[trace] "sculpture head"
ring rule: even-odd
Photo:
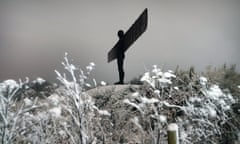
[[[123,30],[119,30],[118,33],[117,33],[119,38],[122,38],[124,35],[124,31]]]

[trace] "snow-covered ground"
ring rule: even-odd
[[[201,76],[196,74],[190,78],[177,74],[172,71],[164,72],[154,64],[153,70],[144,73],[141,79],[143,85],[118,85],[112,86],[103,81],[97,87],[97,81],[93,79],[91,85],[89,82],[90,71],[94,70],[95,64],[91,63],[86,67],[86,71],[80,69],[69,63],[66,55],[63,64],[64,68],[70,73],[71,77],[69,78],[57,71],[55,71],[62,85],[56,86],[39,77],[31,82],[28,78],[24,81],[7,80],[0,83],[0,140],[2,144],[9,143],[83,143],[81,144],[93,143],[165,143],[167,139],[167,130],[170,123],[176,123],[179,131],[179,140],[181,144],[197,143],[238,143],[240,138],[240,112],[239,95],[233,95],[228,91],[223,90],[215,83],[211,83],[207,77]],[[90,87],[94,88],[87,91]]]

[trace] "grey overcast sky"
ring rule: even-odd
[[[107,64],[107,53],[118,40],[116,32],[120,29],[127,30],[145,8],[148,8],[149,20],[147,31],[137,40],[127,52],[125,61],[126,81],[130,80],[134,77],[137,77],[145,71],[144,66],[150,69],[154,63],[165,69],[174,69],[178,65],[184,69],[194,66],[199,71],[203,71],[207,65],[220,66],[225,63],[230,64],[237,64],[238,70],[240,66],[240,0],[120,0],[58,0],[0,0],[0,81],[11,78],[15,79],[29,77],[32,79],[39,76],[51,81],[56,81],[55,69],[63,71],[61,64],[65,52],[68,52],[71,59],[74,59],[73,63],[78,66],[84,67],[90,62],[96,62],[96,67],[92,77],[94,77],[99,81],[103,80],[112,83],[118,80],[118,75],[116,61]]]

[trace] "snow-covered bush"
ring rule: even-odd
[[[95,106],[91,96],[88,95],[85,91],[85,86],[89,87],[91,86],[88,82],[87,84],[88,77],[93,69],[94,69],[95,65],[94,63],[90,63],[86,68],[86,72],[85,72],[80,68],[75,67],[73,64],[70,64],[66,53],[64,58],[64,62],[62,63],[64,67],[70,74],[70,78],[66,77],[66,75],[65,74],[61,74],[56,69],[55,71],[57,75],[57,79],[64,85],[66,89],[64,92],[65,100],[66,100],[64,109],[71,115],[73,123],[73,125],[69,124],[69,126],[65,129],[70,136],[73,144],[74,143],[89,144],[96,140],[96,132],[101,129],[98,129],[97,115],[96,117],[95,112],[99,113],[101,115],[109,115],[111,114],[106,111],[100,110]],[[96,83],[94,79],[94,83]]]
[[[13,133],[13,131],[16,127],[16,122],[18,118],[19,113],[13,113],[9,111],[9,107],[14,103],[13,100],[13,98],[21,86],[15,81],[13,80],[6,80],[0,84],[0,129],[1,143],[5,144],[10,143],[11,143],[14,136]],[[9,126],[10,128],[10,129],[8,128]],[[21,110],[20,111],[21,113]]]
[[[223,137],[225,132],[224,125],[227,124],[234,128],[234,124],[231,124],[232,114],[231,105],[235,103],[236,101],[230,93],[224,93],[217,85],[211,84],[213,85],[208,84],[207,78],[195,75],[195,81],[193,80],[187,83],[183,80],[174,75],[172,71],[163,72],[154,64],[152,72],[146,72],[141,79],[144,83],[144,90],[140,92],[137,97],[125,99],[124,103],[136,108],[140,112],[141,116],[138,118],[144,117],[144,123],[149,123],[152,127],[149,129],[154,140],[154,143],[158,143],[161,136],[166,136],[166,127],[168,123],[174,122],[178,124],[180,129],[180,137],[181,143],[218,143]],[[143,127],[144,124],[140,125]]]
[[[14,80],[7,80],[1,83],[0,84],[0,143],[6,144],[11,143],[37,143],[41,144],[50,143],[63,143],[88,144],[100,141],[104,143],[104,134],[101,130],[102,127],[101,122],[102,117],[109,117],[112,115],[108,111],[99,109],[95,106],[91,96],[86,93],[86,89],[92,87],[88,78],[95,65],[94,63],[90,63],[86,68],[86,72],[69,63],[66,53],[64,59],[63,66],[68,72],[66,75],[56,71],[57,77],[63,85],[57,86],[48,82],[42,78],[38,78],[30,82],[28,77],[23,83],[20,79],[19,83]],[[94,88],[98,84],[94,78],[92,81]],[[100,84],[107,85],[103,80]]]
[[[0,140],[2,144],[11,143],[34,143],[38,144],[53,143],[72,143],[79,144],[112,143],[148,143],[153,144],[166,143],[167,137],[167,127],[169,123],[177,123],[179,127],[179,135],[180,143],[185,144],[194,143],[233,143],[233,140],[239,140],[239,135],[240,119],[239,112],[240,106],[237,97],[207,77],[195,75],[193,71],[191,74],[175,73],[171,71],[164,72],[154,64],[153,70],[144,73],[141,79],[141,85],[135,85],[107,86],[106,82],[102,81],[98,84],[104,86],[88,91],[87,90],[98,85],[95,79],[91,80],[89,77],[96,64],[90,63],[84,70],[75,66],[69,62],[67,54],[65,54],[63,65],[67,73],[62,74],[56,70],[57,78],[64,85],[54,86],[42,78],[38,78],[30,82],[28,78],[23,82],[21,81],[7,80],[0,83]],[[236,87],[238,94],[240,91],[239,83]]]
[[[28,84],[28,79],[24,82],[20,81],[20,83],[10,79],[11,80],[6,80],[1,83],[0,84],[0,139],[2,144],[6,144],[15,142],[17,138],[17,137],[26,131],[26,129],[30,129],[28,128],[32,126],[24,126],[20,125],[25,121],[24,115],[29,111],[33,110],[37,107],[34,102],[32,104],[32,101],[28,99],[24,99],[24,102],[19,104],[18,102],[17,104],[17,97],[21,90],[23,90],[26,85],[27,82]]]

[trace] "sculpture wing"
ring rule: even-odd
[[[148,17],[147,7],[138,18],[128,30],[125,34],[124,37],[124,53],[141,35],[146,31],[147,27]],[[119,40],[115,45],[108,53],[108,62],[110,62],[115,59],[117,58],[117,50],[119,46]]]

